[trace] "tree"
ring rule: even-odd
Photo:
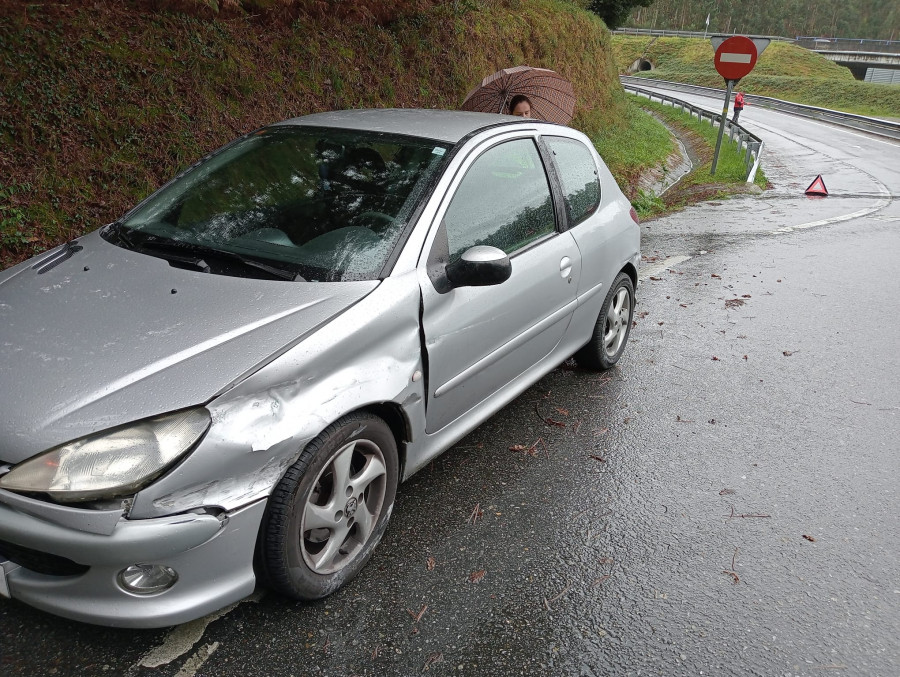
[[[591,0],[588,5],[588,9],[601,17],[604,21],[609,29],[613,30],[625,22],[633,7],[647,7],[652,4],[654,0]]]

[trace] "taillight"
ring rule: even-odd
[[[630,210],[630,215],[633,220],[636,224],[640,224],[640,221],[637,213],[634,207],[633,206]]]

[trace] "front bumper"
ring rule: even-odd
[[[9,596],[32,606],[70,619],[115,627],[146,628],[164,627],[193,620],[241,599],[254,590],[253,552],[266,501],[259,500],[222,516],[203,514],[187,514],[142,520],[121,519],[108,535],[88,532],[60,525],[0,503],[0,562]],[[170,589],[151,595],[139,595],[124,590],[117,582],[119,571],[137,563],[168,565],[178,573],[178,581]],[[61,575],[39,573],[28,568],[28,562],[14,562],[22,548],[48,555],[50,559],[63,558],[77,566],[77,572],[68,571]],[[3,558],[4,543],[9,554]]]

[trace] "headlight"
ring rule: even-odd
[[[165,415],[83,438],[53,449],[18,465],[0,479],[0,488],[21,492],[43,492],[62,502],[91,500],[129,495],[146,485],[187,452],[210,426],[210,416],[206,409],[198,408],[177,413]]]

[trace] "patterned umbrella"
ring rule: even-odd
[[[462,106],[462,110],[479,112],[504,113],[509,102],[515,95],[524,94],[529,98],[532,104],[532,116],[540,119],[567,125],[573,117],[575,104],[575,94],[571,83],[553,70],[523,66],[519,66],[499,71],[485,78],[482,83],[468,94]]]

